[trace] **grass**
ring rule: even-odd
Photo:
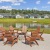
[[[26,19],[19,18],[15,19],[10,18],[12,19],[8,18],[2,18],[4,19],[0,19],[0,23],[3,22],[4,23],[5,22],[9,23],[13,22],[14,24],[14,22],[19,23],[33,23],[33,21],[38,21],[35,23],[46,24],[50,24],[50,19],[34,19],[26,18],[28,19],[24,18]]]
[[[0,19],[0,22],[14,22],[12,23],[16,22],[19,23],[17,22],[24,23],[28,23],[32,22],[32,19],[20,19],[22,18],[14,19],[10,18],[12,19],[8,18],[10,19],[6,18],[3,18],[5,19]]]
[[[28,18],[26,19],[27,18],[23,19],[19,18],[15,19],[10,18],[12,19],[8,18],[2,18],[4,19],[0,19],[0,23],[5,23],[3,22],[12,23],[33,23],[33,21],[38,21],[35,23],[44,24],[50,24],[50,19],[32,19]],[[50,29],[44,29],[44,33],[46,33],[50,34]],[[36,30],[31,28],[27,30],[30,30],[28,31],[34,30]],[[43,30],[42,28],[41,31]],[[7,27],[6,29],[8,29]]]
[[[50,19],[33,19],[38,22],[36,23],[45,24],[50,24]]]

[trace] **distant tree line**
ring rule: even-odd
[[[41,10],[43,11],[35,10],[31,9],[33,10],[23,10],[25,9],[20,10],[12,9],[12,10],[0,9],[0,13],[11,13],[12,15],[20,13],[18,14],[22,13],[20,14],[40,14],[38,15],[46,14],[50,14],[50,11],[45,11]]]

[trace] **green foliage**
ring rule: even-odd
[[[39,15],[46,14],[50,14],[50,11],[45,11],[33,10],[34,9],[30,10],[23,10],[25,9],[20,10],[12,9],[12,10],[0,9],[0,13],[8,13],[15,14],[19,13],[22,14],[20,13],[25,14],[33,14],[31,13],[36,14],[41,14]]]
[[[2,18],[1,20],[0,18],[0,22],[15,22],[19,23],[17,22],[24,23],[33,23],[33,21],[38,21],[35,23],[46,24],[50,24],[50,19],[36,19],[24,18],[25,19],[21,18],[16,18],[18,19],[10,18]]]

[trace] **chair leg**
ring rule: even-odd
[[[10,41],[7,41],[3,44],[5,45]]]
[[[30,43],[29,41],[29,45],[32,47],[31,41]]]
[[[45,40],[42,38],[42,37],[38,35],[38,38],[43,41]]]
[[[17,43],[17,40],[14,40],[11,45],[12,47],[16,41]]]
[[[37,41],[35,39],[36,44],[39,45]]]
[[[40,36],[40,38],[43,42],[45,40]]]
[[[24,33],[25,42],[26,44],[26,35]]]
[[[11,48],[13,46],[15,42],[13,41],[11,45]]]

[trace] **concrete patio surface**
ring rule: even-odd
[[[32,47],[29,47],[31,46],[23,43],[25,41],[23,40],[19,40],[17,44],[16,42],[11,48],[11,45],[9,44],[4,45],[2,40],[1,42],[0,40],[0,50],[50,50],[50,34],[44,34],[41,36],[45,39],[43,40],[45,41],[37,40],[39,44],[39,46],[35,44],[34,43]]]

